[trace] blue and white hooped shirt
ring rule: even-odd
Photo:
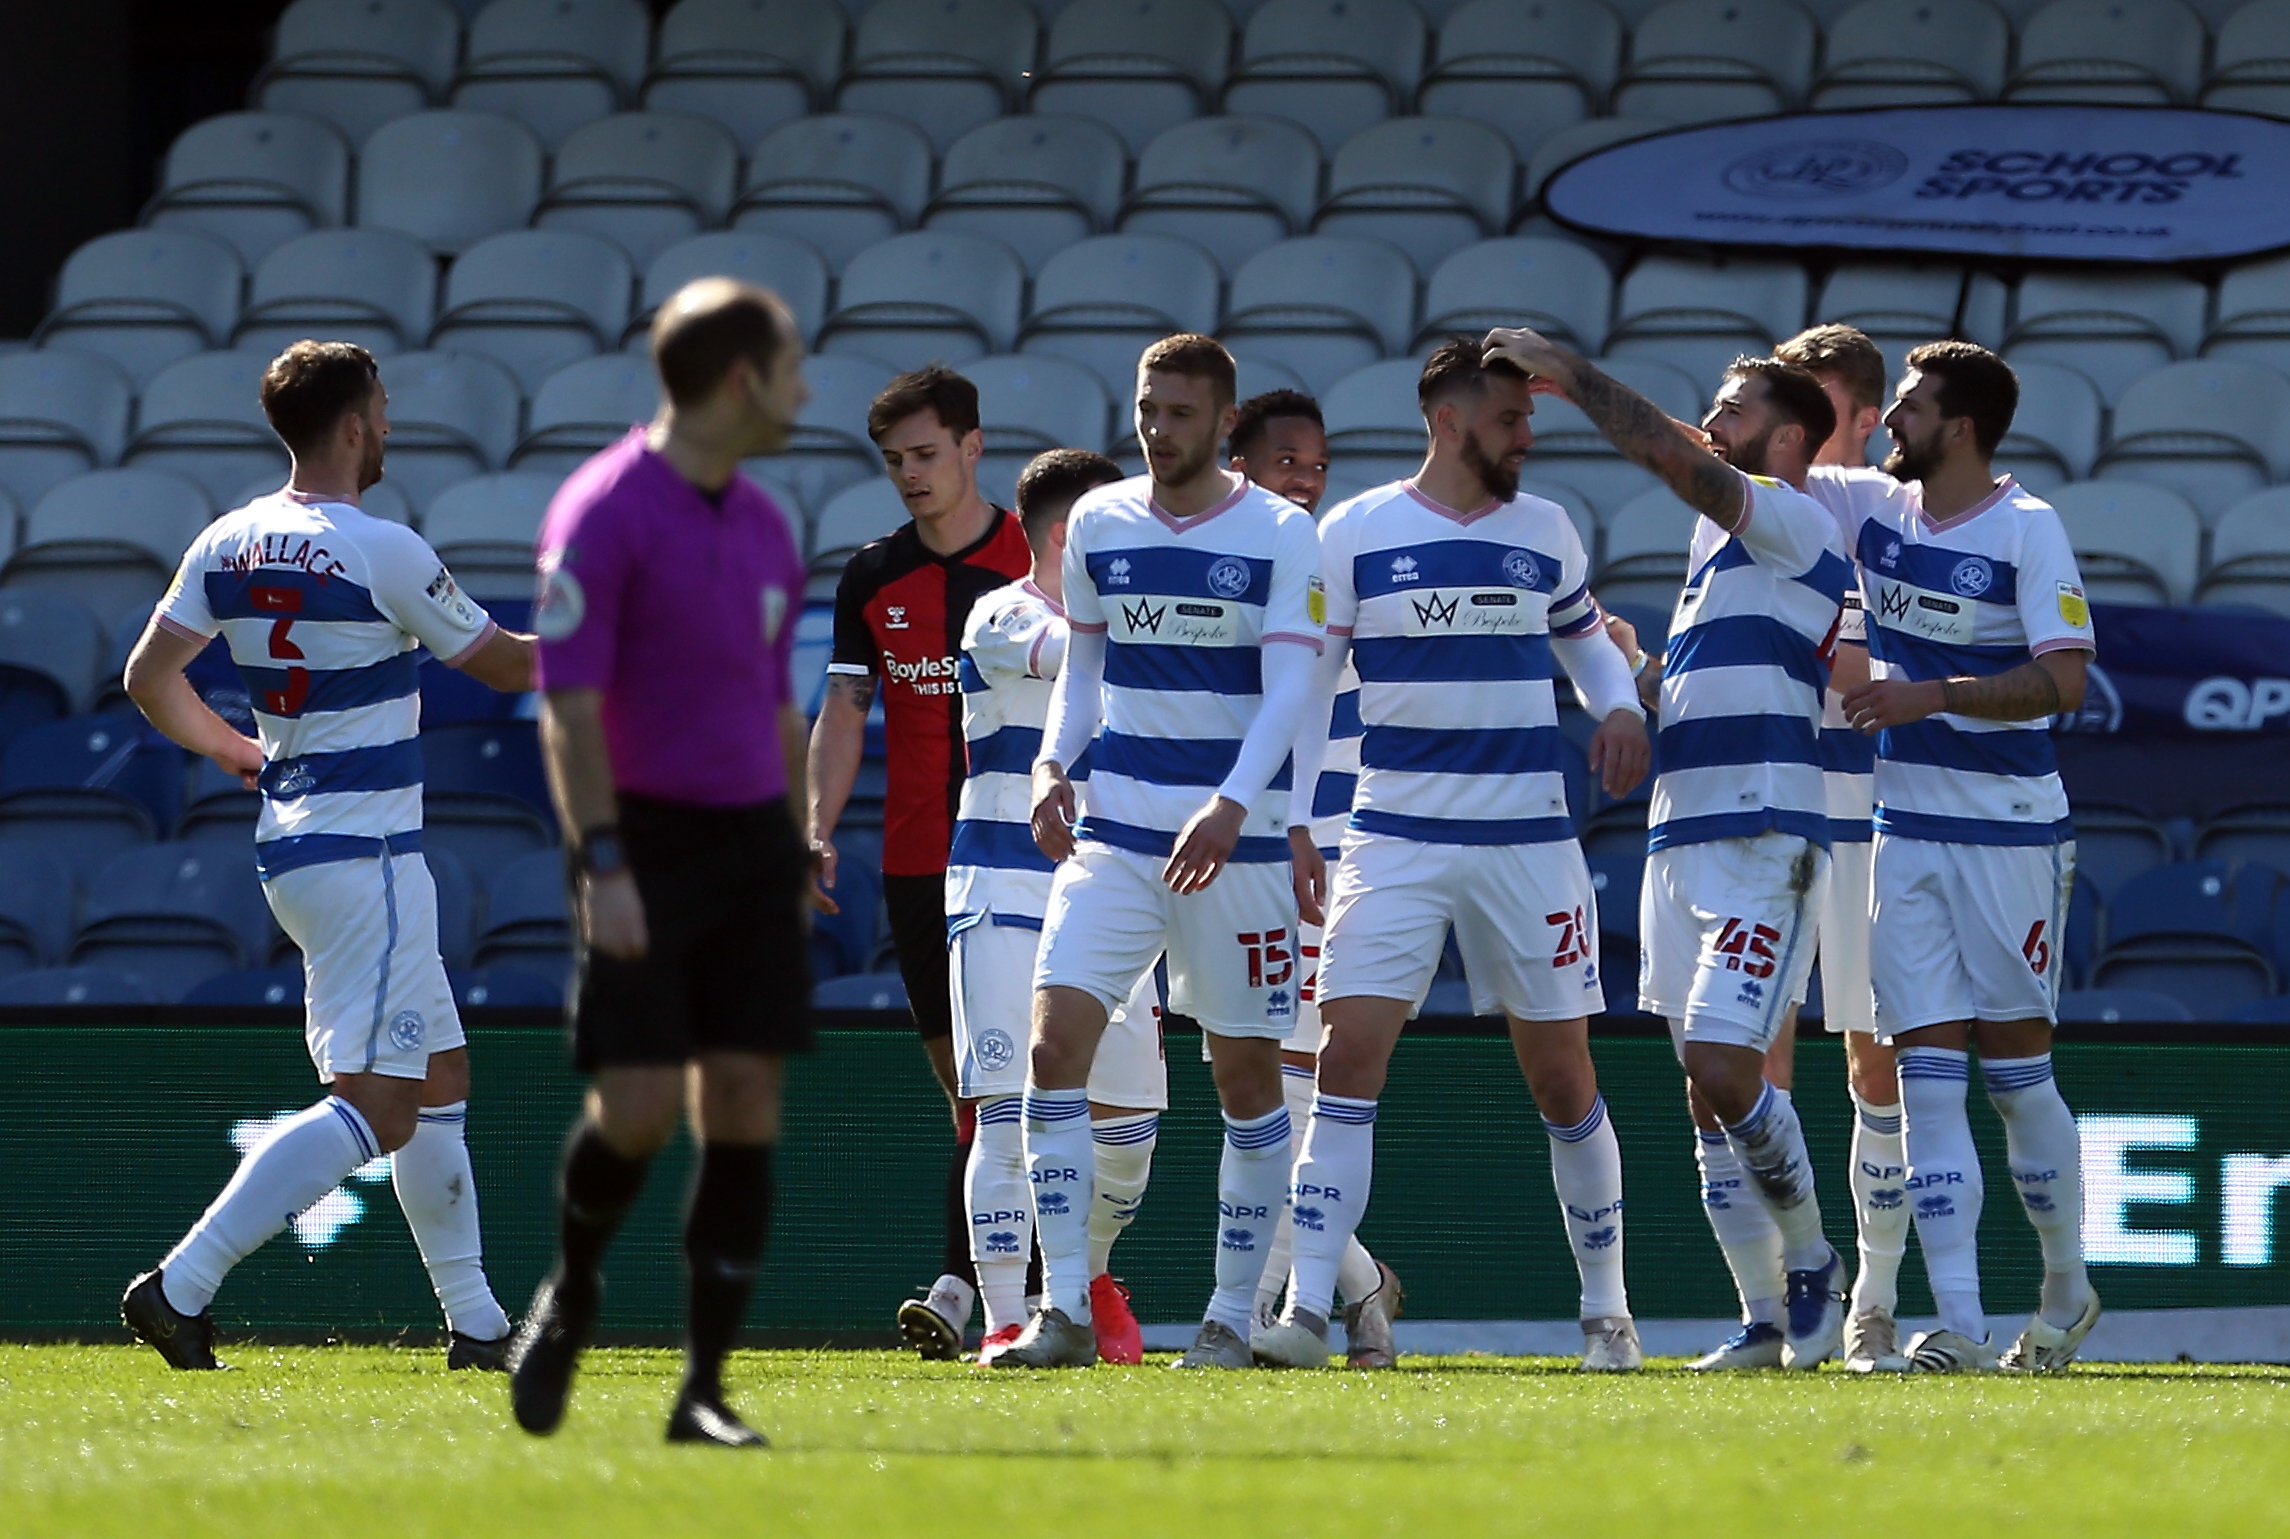
[[[221,632],[248,690],[265,762],[255,850],[264,879],[311,864],[419,850],[423,816],[417,652],[422,646],[451,664],[477,650],[498,628],[482,608],[467,597],[419,533],[342,503],[280,491],[215,520],[194,540],[157,612],[158,624],[201,643]]]
[[[1570,840],[1576,835],[1566,804],[1550,638],[1589,635],[1601,622],[1587,589],[1588,559],[1567,513],[1555,503],[1525,494],[1466,513],[1442,507],[1405,480],[1367,491],[1334,509],[1321,530],[1329,634],[1351,637],[1351,661],[1359,675],[1359,777],[1348,826],[1355,830],[1430,843],[1508,845]]]
[[[1820,736],[1820,750],[1832,843],[1868,844],[1872,840],[1875,740],[1851,727],[1842,711],[1842,696],[1832,689],[1825,691]],[[1856,581],[1845,594],[1837,640],[1839,646],[1867,647],[1865,615]]]
[[[1361,683],[1355,661],[1348,657],[1340,675],[1332,709],[1329,738],[1310,810],[1309,830],[1314,843],[1329,860],[1338,858],[1342,836],[1349,823],[1361,770],[1361,749],[1364,726],[1361,714]]]
[[[1065,610],[1028,580],[982,594],[965,622],[957,674],[969,767],[959,798],[946,879],[946,912],[951,920],[992,914],[1039,923],[1045,913],[1055,866],[1034,843],[1031,831],[1031,766],[1039,753],[1055,679],[1062,668],[1068,634]],[[1072,773],[1079,784],[1089,756]]]

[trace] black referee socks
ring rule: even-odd
[[[690,1194],[684,1236],[690,1293],[685,1393],[720,1399],[720,1369],[737,1336],[768,1236],[773,1194],[772,1145],[711,1143],[702,1146]]]
[[[575,1128],[564,1155],[561,1186],[561,1262],[557,1292],[567,1307],[582,1316],[594,1317],[599,1270],[609,1243],[642,1190],[650,1159],[632,1159],[617,1153],[585,1117]]]

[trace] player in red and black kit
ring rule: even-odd
[[[832,837],[860,768],[865,720],[880,687],[885,711],[888,779],[882,863],[886,908],[910,1007],[932,1067],[951,1103],[955,1094],[944,880],[957,804],[967,765],[956,670],[964,624],[979,596],[1026,576],[1032,555],[1018,518],[982,497],[975,476],[983,446],[976,388],[959,374],[936,365],[895,378],[870,407],[869,428],[913,521],[856,552],[840,577],[828,686],[810,746],[810,834],[830,889],[838,866]],[[963,1179],[971,1128],[968,1109],[956,1103],[957,1146],[947,1182],[943,1273],[926,1293],[898,1310],[901,1331],[926,1358],[956,1356],[976,1298]]]

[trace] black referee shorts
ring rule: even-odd
[[[949,1037],[953,1030],[950,987],[950,959],[945,902],[945,875],[894,875],[884,874],[884,895],[892,942],[918,1034],[925,1040]]]
[[[789,1055],[813,1046],[805,907],[810,860],[783,799],[727,809],[622,796],[620,829],[625,854],[643,902],[649,941],[647,955],[630,962],[580,948],[571,1032],[575,1066],[586,1074],[613,1067],[674,1065],[715,1050]]]

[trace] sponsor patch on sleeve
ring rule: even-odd
[[[441,567],[426,589],[427,595],[435,605],[464,629],[474,629],[482,623],[482,619],[474,604],[463,594],[447,569]]]
[[[2068,624],[2079,629],[2088,628],[2090,621],[2089,607],[2083,590],[2078,586],[2065,582],[2059,582],[2057,603],[2060,616]]]
[[[1314,625],[1326,625],[1327,603],[1324,579],[1315,574],[1308,582],[1307,611],[1309,618]]]

